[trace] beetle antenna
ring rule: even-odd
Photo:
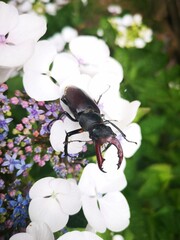
[[[118,130],[126,141],[132,143],[137,144],[137,142],[133,141],[127,139],[125,134],[123,133],[121,129],[118,128],[115,124],[108,120],[105,120],[104,123],[109,123],[110,124]]]
[[[108,85],[108,88],[102,93],[101,94],[96,102],[98,105],[103,95],[110,89],[110,85]]]

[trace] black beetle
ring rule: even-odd
[[[106,143],[113,144],[117,148],[118,152],[118,156],[119,160],[117,166],[120,167],[123,157],[123,151],[120,143],[115,134],[110,127],[105,124],[109,123],[119,130],[123,137],[128,141],[124,133],[115,125],[111,122],[107,120],[103,120],[100,110],[95,101],[92,100],[90,96],[89,96],[81,89],[74,86],[69,86],[65,88],[64,94],[61,99],[63,103],[64,103],[68,106],[74,117],[74,118],[67,112],[61,112],[60,118],[65,115],[73,121],[79,122],[81,128],[67,133],[65,141],[65,155],[69,154],[67,150],[68,141],[68,137],[81,132],[85,131],[89,132],[89,136],[95,144],[95,147],[98,165],[100,170],[104,172],[102,166],[105,159],[103,158],[101,150],[101,146]]]

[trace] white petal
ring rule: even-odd
[[[80,63],[85,64],[99,64],[106,60],[109,56],[110,52],[108,47],[104,41],[97,38],[93,36],[78,36],[78,37],[73,39],[70,43],[69,46],[70,50],[75,57],[77,58]]]
[[[55,33],[52,37],[48,38],[48,41],[54,45],[56,49],[57,52],[61,52],[64,48],[66,43],[63,38],[61,34],[59,33]]]
[[[71,27],[67,26],[63,28],[61,34],[62,32],[62,36],[66,42],[69,42],[76,37],[77,37],[78,33],[76,29],[75,29]]]
[[[53,191],[51,187],[50,186],[50,182],[55,178],[51,177],[46,177],[44,178],[43,178],[35,182],[31,188],[29,192],[29,195],[31,199],[33,199],[39,197],[46,197],[51,195]]]
[[[118,155],[117,150],[115,146],[111,145],[105,152],[104,154],[104,158],[106,159],[103,164],[103,169],[108,173],[113,175],[111,176],[115,176],[116,174],[120,175],[121,170],[123,172],[125,168],[126,164],[126,162],[124,158],[123,159],[119,170],[117,170],[117,165],[119,158],[118,160]],[[126,184],[123,180],[123,184],[121,185],[125,185],[124,188],[126,185]]]
[[[141,102],[137,101],[130,102],[124,99],[120,98],[117,98],[112,101],[116,103],[115,104],[111,104],[106,101],[104,104],[104,109],[105,113],[109,116],[109,119],[116,120],[118,120],[118,122],[114,121],[113,123],[118,127],[121,129],[130,124],[134,119],[137,113],[137,111],[140,105],[140,103]]]
[[[19,16],[19,20],[18,23],[14,29],[10,32],[8,37],[8,41],[13,43],[15,44],[19,44],[30,39],[37,41],[39,40],[41,36],[43,36],[46,31],[46,21],[44,17],[35,15],[36,14],[30,13],[32,14],[23,14]]]
[[[55,198],[51,197],[47,198],[38,198],[34,199],[30,202],[29,209],[29,214],[31,221],[36,221],[45,222],[50,228],[52,232],[55,232],[61,230],[67,223],[69,218],[67,214],[64,214],[61,208],[61,207]]]
[[[28,71],[24,73],[23,79],[23,83],[25,90],[30,97],[33,98],[38,101],[46,101],[55,100],[59,98],[59,87],[53,82],[49,76],[37,73],[38,72]]]
[[[104,62],[103,63],[103,64],[99,66],[99,72],[104,73],[108,73],[115,74],[117,78],[118,83],[120,83],[123,79],[123,70],[122,66],[118,61],[111,57],[110,57]]]
[[[135,153],[139,148],[141,144],[142,135],[141,134],[141,130],[139,125],[135,123],[131,123],[125,130],[124,128],[124,133],[126,134],[126,138],[131,141],[138,143],[136,144],[128,142],[124,139],[122,137],[122,141],[121,142],[124,154],[125,157],[128,158],[134,155]]]
[[[66,135],[66,131],[65,131],[63,122],[60,120],[59,120],[55,122],[54,123],[51,128],[50,135],[50,141],[51,145],[55,151],[59,152],[63,152],[64,150],[64,143]]]
[[[26,229],[26,232],[32,236],[33,236],[33,239],[44,240],[54,240],[54,236],[52,232],[47,224],[43,222],[31,222]]]
[[[71,215],[75,214],[79,211],[81,207],[81,203],[80,192],[78,187],[76,183],[75,182],[70,180],[69,182],[71,186],[70,185],[70,190],[68,194],[57,194],[57,199],[58,199],[64,213]]]
[[[84,169],[79,182],[79,187],[82,193],[89,195],[89,196],[96,195],[96,192],[99,193],[103,194],[108,192],[117,191],[124,189],[127,184],[125,176],[121,168],[118,172],[116,167],[116,172],[107,172],[106,174],[100,171],[97,165],[92,163],[87,165]]]
[[[56,50],[54,46],[48,41],[47,40],[44,40],[40,41],[36,44],[34,53],[24,66],[24,70],[25,72],[29,70],[34,71],[41,73],[46,73],[49,71],[50,65],[53,61],[54,58],[56,54]]]
[[[8,240],[36,240],[36,239],[32,237],[32,236],[27,233],[19,233],[14,235]]]
[[[118,94],[118,99],[119,97],[119,90],[118,92],[119,86],[119,82],[118,78],[115,74],[109,73],[98,73],[92,78],[88,87],[89,87],[89,91],[94,99],[97,99],[102,95],[101,101],[100,102],[104,103],[104,99],[108,99],[108,101],[111,106],[111,108],[113,104],[114,106],[113,99],[116,91]],[[110,99],[110,103],[109,101]]]
[[[77,86],[81,89],[88,93],[88,86],[91,80],[91,77],[86,74],[81,74],[79,73],[75,75],[72,75],[67,79],[60,84],[60,95],[61,97],[64,93],[65,88],[72,85],[73,86]]]
[[[117,234],[113,236],[112,240],[124,240],[124,239],[121,235]]]
[[[9,4],[7,4],[1,1],[0,4],[0,33],[1,35],[5,35],[15,27],[18,22],[18,13],[17,9],[13,6]]]
[[[65,194],[69,194],[71,190],[71,185],[69,181],[70,181],[70,180],[58,178],[54,178],[53,180],[49,182],[50,187],[53,191],[54,193],[59,194],[60,192],[60,195]]]
[[[104,197],[99,200],[100,209],[103,217],[105,221],[106,227],[112,231],[117,232],[124,230],[129,224],[130,213],[129,206],[126,199],[121,192],[113,192],[111,193],[107,193]]]
[[[102,233],[105,232],[106,228],[105,222],[103,217],[98,207],[97,199],[94,197],[88,197],[84,195],[83,197],[82,195],[82,206],[84,214],[89,224],[90,225],[92,226],[94,230]]]
[[[93,171],[95,176],[97,172],[97,168],[96,164],[91,163],[87,165],[84,169],[82,174],[78,185],[80,189],[80,191],[84,194],[88,195],[89,196],[96,196],[95,182],[93,177],[94,177],[92,173],[93,173]]]
[[[54,60],[51,72],[51,76],[55,79],[60,83],[64,80],[65,80],[72,76],[72,77],[80,73],[79,70],[78,66],[78,62],[76,60],[71,54],[67,53],[59,53],[61,54],[57,54]]]
[[[52,125],[51,129],[50,138],[50,142],[52,146],[57,152],[64,151],[64,144],[67,131],[68,132],[81,128],[78,123],[74,122],[67,118],[66,118],[63,123],[61,120],[57,121]],[[74,154],[79,153],[84,145],[87,138],[86,136],[88,135],[80,133],[78,134],[76,134],[68,138],[69,143],[68,144],[68,153],[70,154]],[[83,142],[78,142],[78,141],[82,141]]]
[[[73,232],[68,232],[62,236],[57,239],[58,240],[102,240],[102,238],[101,238],[95,234],[91,232],[86,231],[82,232],[76,231],[71,231]]]
[[[28,59],[32,54],[35,46],[35,42],[32,40],[28,40],[28,41],[21,43],[23,44],[16,45],[0,44],[0,66],[7,67],[18,67],[23,65]]]
[[[0,84],[8,80],[9,79],[11,75],[14,70],[14,68],[4,68],[0,67]]]

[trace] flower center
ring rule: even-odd
[[[6,36],[5,35],[1,35],[0,33],[0,44],[2,44],[6,43]]]

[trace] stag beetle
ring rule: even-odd
[[[99,169],[104,172],[102,166],[105,159],[103,158],[101,150],[101,146],[106,143],[113,144],[117,148],[118,152],[118,156],[119,160],[117,166],[120,167],[123,157],[123,151],[120,143],[115,134],[110,127],[106,125],[108,123],[114,126],[122,135],[127,141],[126,136],[117,126],[108,120],[103,120],[100,110],[96,102],[92,100],[90,96],[89,96],[81,89],[74,86],[69,86],[65,88],[64,94],[61,99],[63,103],[65,103],[69,108],[74,117],[72,117],[69,113],[65,111],[61,113],[60,118],[65,115],[70,119],[75,122],[79,122],[81,128],[67,133],[65,141],[65,147],[64,151],[66,156],[68,153],[67,149],[68,141],[68,137],[81,132],[85,131],[89,132],[89,136],[95,144],[95,148]]]

